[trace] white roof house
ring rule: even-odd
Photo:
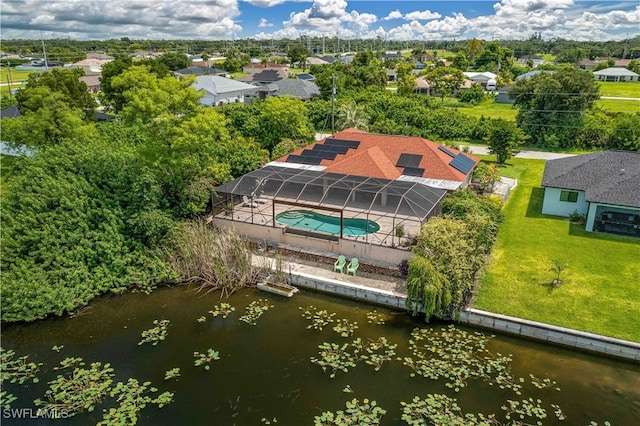
[[[228,103],[237,103],[244,102],[244,96],[256,92],[256,86],[223,77],[210,75],[202,75],[197,77],[196,82],[192,85],[196,90],[204,92],[204,96],[198,101],[203,105],[208,106],[222,105]]]
[[[635,82],[639,81],[639,74],[636,73],[625,68],[610,67],[593,73],[597,81],[622,82]]]
[[[477,83],[486,89],[487,83],[491,80],[496,80],[499,75],[489,72],[463,72],[465,77],[473,82]]]
[[[535,55],[526,55],[519,58],[518,59],[518,63],[523,64],[527,64],[530,60],[535,68],[536,67],[546,62],[542,57]]]

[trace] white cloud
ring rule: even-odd
[[[352,11],[352,12],[346,15],[342,18],[342,22],[348,23],[349,27],[357,31],[363,31],[367,29],[370,25],[374,23],[378,20],[376,15],[368,13],[360,13],[356,11]]]
[[[423,11],[416,11],[408,13],[404,15],[404,19],[409,21],[418,20],[424,20],[424,21],[437,19],[443,16],[439,13],[435,13],[428,10]]]
[[[172,39],[204,38],[211,37],[227,38],[243,29],[235,20],[240,14],[237,0],[191,0],[187,1],[165,0],[54,0],[49,1],[33,0],[15,0],[10,2],[3,2],[1,18],[3,38],[19,37],[26,38],[40,38],[40,31],[52,37],[71,37],[81,39],[106,39],[116,37]]]
[[[272,27],[274,26],[271,22],[270,24],[266,18],[261,18],[259,22],[258,27],[262,28],[267,27]]]
[[[574,4],[573,0],[503,0],[499,3],[494,4],[494,8],[497,16],[518,16],[526,13],[546,10],[561,9],[568,8]]]
[[[382,18],[382,21],[392,20],[395,19],[399,19],[403,17],[402,13],[397,9],[396,10],[391,12],[384,18]]]
[[[270,7],[281,4],[285,2],[285,0],[245,0],[249,3],[255,6],[260,7],[266,7],[264,8]]]

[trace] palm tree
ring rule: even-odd
[[[338,114],[337,127],[341,130],[348,128],[354,128],[365,131],[368,131],[369,123],[369,116],[365,111],[363,105],[358,105],[354,102],[350,102],[339,107]]]

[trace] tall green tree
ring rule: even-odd
[[[524,142],[526,138],[522,131],[512,122],[499,118],[491,121],[487,123],[488,127],[488,134],[485,140],[488,146],[490,155],[496,155],[497,164],[504,164],[510,158],[517,154],[519,151],[518,147]]]
[[[186,54],[173,52],[168,52],[161,56],[157,59],[160,63],[164,64],[169,70],[174,71],[185,68],[191,65],[191,61]]]
[[[285,138],[309,142],[314,141],[314,132],[307,116],[307,109],[305,105],[302,101],[288,97],[270,97],[260,104],[260,111],[257,122],[252,122],[258,125],[258,129],[256,129],[256,139],[264,149],[271,151],[276,145]]]
[[[67,97],[63,93],[54,91],[47,86],[31,87],[27,95],[22,99],[23,107],[20,117],[14,118],[6,118],[2,120],[2,136],[4,141],[15,146],[24,145],[41,149],[57,145],[72,139],[87,142],[97,137],[93,120],[88,120],[86,112],[79,108],[70,106]]]
[[[350,102],[339,106],[337,117],[336,126],[340,131],[349,128],[354,128],[365,131],[368,131],[369,125],[369,116],[366,112],[363,105],[359,105],[354,102]]]
[[[93,119],[93,112],[96,106],[96,102],[88,91],[86,84],[78,79],[85,74],[82,69],[61,69],[55,68],[50,71],[44,72],[37,74],[30,74],[25,86],[17,92],[16,97],[21,113],[27,110],[35,112],[41,107],[43,93],[49,93],[38,88],[48,88],[52,92],[57,94],[57,99],[63,101],[71,108],[76,108],[86,112],[89,119]]]
[[[599,87],[591,73],[569,66],[552,73],[541,73],[530,78],[517,80],[508,91],[510,97],[514,99],[518,112],[516,119],[517,124],[529,137],[531,142],[537,145],[553,145],[557,143],[560,147],[570,147],[574,145],[577,134],[582,127],[584,113],[593,106],[594,102],[599,98]]]
[[[124,103],[121,108],[122,117],[128,122],[149,123],[153,120],[157,123],[162,119],[171,116],[190,114],[196,109],[197,100],[203,95],[191,87],[193,77],[185,77],[178,79],[172,76],[160,77],[151,71],[149,67],[144,65],[140,66],[135,65],[111,79],[111,85],[122,97]]]
[[[436,67],[425,75],[425,79],[439,96],[444,104],[445,97],[449,96],[456,90],[460,88],[464,80],[464,76],[460,70],[446,67]]]
[[[100,79],[101,85],[101,92],[100,97],[103,105],[111,107],[115,112],[119,112],[123,107],[126,102],[122,94],[123,87],[113,87],[112,82],[113,78],[123,73],[131,67],[134,66],[134,62],[132,58],[128,56],[122,56],[104,65],[102,70]],[[135,61],[135,65],[139,66],[147,66],[149,71],[155,74],[158,78],[162,78],[171,75],[169,70],[165,65],[154,59],[144,59]]]
[[[301,44],[297,43],[290,46],[287,55],[292,66],[295,63],[299,63],[299,68],[305,68],[306,59],[310,56],[310,52]]]
[[[416,87],[416,82],[417,76],[413,73],[414,67],[413,62],[401,62],[396,65],[396,70],[398,82],[398,94],[403,95],[408,95],[413,93]]]

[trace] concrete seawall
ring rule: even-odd
[[[468,309],[460,314],[459,322],[471,326],[493,330],[504,333],[593,353],[626,360],[640,364],[640,344],[633,342],[546,324],[474,309]],[[343,281],[299,271],[292,271],[289,276],[290,284],[303,288],[367,302],[396,309],[405,310],[406,295],[401,293]]]
[[[292,285],[312,290],[364,301],[396,309],[405,309],[405,304],[406,296],[392,291],[378,289],[324,277],[320,277],[313,275],[300,272],[296,272],[291,274],[289,281]]]
[[[536,340],[551,343],[608,356],[630,360],[636,363],[640,363],[640,344],[633,342],[551,325],[484,311],[473,309],[468,309],[460,314],[460,322],[466,324],[477,327],[485,328]]]

